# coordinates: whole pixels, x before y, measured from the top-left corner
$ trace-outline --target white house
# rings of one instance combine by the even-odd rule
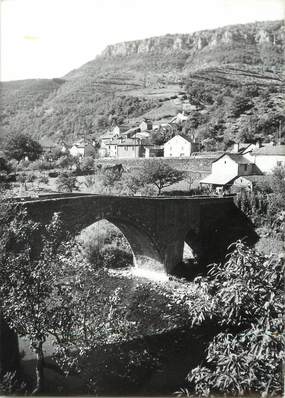
[[[212,167],[211,174],[206,177],[200,181],[200,184],[209,186],[212,188],[222,187],[227,189],[232,185],[235,180],[240,176],[254,175],[261,174],[257,169],[254,163],[242,155],[238,154],[229,153],[225,153],[217,159],[212,162]]]
[[[188,116],[183,113],[185,112],[179,112],[177,115],[170,120],[170,123],[181,124],[186,121],[188,120]]]
[[[258,149],[254,150],[246,155],[245,156],[249,159],[254,162],[257,168],[263,173],[268,174],[272,173],[273,169],[278,166],[285,166],[285,145],[278,145],[270,144],[262,147]]]
[[[190,139],[186,137],[182,137],[181,135],[176,135],[164,144],[164,157],[187,157],[191,155],[191,153],[196,152],[198,149],[199,144],[197,143],[193,143]]]
[[[145,118],[140,124],[139,127],[141,132],[149,130],[152,130],[153,129],[153,125],[151,121],[150,120]]]
[[[79,141],[74,143],[70,149],[69,150],[71,156],[75,157],[79,157],[92,156],[95,154],[95,150],[94,145],[93,145],[89,142],[83,141],[85,140],[81,140]]]

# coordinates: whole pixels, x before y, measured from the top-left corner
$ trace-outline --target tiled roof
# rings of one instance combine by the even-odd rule
[[[285,145],[267,145],[265,146],[260,148],[252,152],[252,154],[257,156],[260,155],[264,155],[285,156]]]
[[[225,185],[229,183],[237,177],[237,175],[235,174],[225,175],[221,175],[211,174],[209,175],[200,181],[200,183],[212,184],[217,185]]]
[[[234,161],[239,164],[250,164],[254,163],[250,161],[242,155],[241,154],[231,153],[226,152],[212,162],[212,163],[216,162],[222,158],[223,157],[227,155],[228,156]]]
[[[193,140],[190,140],[192,139],[186,136],[180,135],[182,134],[178,134],[176,135],[170,139],[165,143],[167,143],[174,139],[176,137],[180,137],[189,142],[189,143],[193,143]]]
[[[104,134],[99,137],[99,139],[110,139],[114,137],[114,133],[110,132],[108,132]]]
[[[138,146],[145,145],[150,146],[151,144],[147,139],[143,139],[127,138],[122,140],[118,139],[114,140],[109,143],[109,145],[126,146]]]

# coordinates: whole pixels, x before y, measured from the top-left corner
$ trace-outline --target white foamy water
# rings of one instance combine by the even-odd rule
[[[132,267],[131,270],[132,275],[139,277],[150,279],[150,280],[164,282],[169,280],[169,276],[165,273],[157,271],[152,271],[148,269],[136,267]]]

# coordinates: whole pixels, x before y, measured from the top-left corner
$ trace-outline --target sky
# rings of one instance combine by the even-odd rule
[[[189,33],[200,30],[216,28],[220,26],[259,21],[284,19],[284,0],[1,0],[1,48],[0,81],[34,78],[48,78],[61,77],[72,70],[95,58],[107,45],[123,41],[133,40],[162,35],[169,33]]]

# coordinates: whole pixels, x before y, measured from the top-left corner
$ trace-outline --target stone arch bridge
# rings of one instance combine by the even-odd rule
[[[86,194],[57,194],[38,198],[24,200],[23,203],[32,219],[45,223],[49,222],[54,212],[60,212],[63,220],[69,230],[74,233],[78,233],[84,228],[102,219],[108,220],[120,229],[127,239],[132,249],[134,257],[134,264],[139,267],[146,267],[156,271],[163,271],[170,274],[174,272],[177,265],[182,262],[184,241],[190,246],[200,264],[204,265],[221,259],[230,243],[244,237],[252,238],[254,233],[251,224],[235,205],[232,197],[225,197],[221,198],[205,196],[185,197],[139,197],[117,196]]]

